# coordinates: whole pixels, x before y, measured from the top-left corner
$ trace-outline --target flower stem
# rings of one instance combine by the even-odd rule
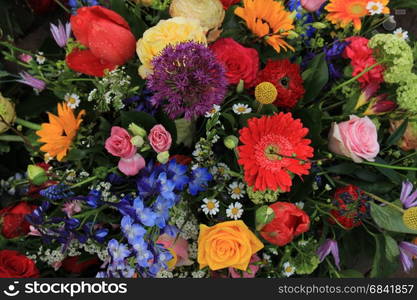
[[[397,166],[383,164],[372,162],[362,162],[361,164],[371,165],[372,166],[385,168],[390,169],[402,170],[411,171],[417,171],[417,168],[413,167],[409,167]]]
[[[24,142],[24,138],[23,140],[20,136],[14,135],[0,135],[0,141],[11,142]]]
[[[61,0],[54,0],[60,7],[68,13],[70,13],[72,12],[59,1]]]
[[[401,212],[402,213],[404,213],[404,209],[403,209],[396,205],[391,202],[388,201],[374,194],[367,192],[363,190],[362,190],[364,193],[373,198],[379,202],[383,203]]]
[[[19,124],[30,129],[36,130],[40,130],[41,128],[42,127],[38,124],[31,122],[27,121],[17,117],[15,121],[15,123]]]
[[[82,181],[75,184],[70,187],[72,189],[79,187],[83,185],[91,182],[97,179],[99,177],[95,176],[91,176],[93,177],[90,177]]]

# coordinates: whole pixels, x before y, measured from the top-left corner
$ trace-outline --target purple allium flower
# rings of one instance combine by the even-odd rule
[[[30,74],[26,72],[22,72],[18,74],[20,75],[22,79],[16,81],[28,85],[32,87],[38,91],[41,91],[45,89],[46,85],[46,83],[45,82],[30,75]]]
[[[50,23],[50,30],[52,34],[54,39],[58,45],[58,46],[62,48],[65,47],[70,36],[71,32],[71,24],[66,22],[65,27],[59,19],[58,25],[53,25],[55,24]]]
[[[327,239],[317,250],[317,254],[319,257],[321,263],[324,259],[326,257],[331,253],[333,256],[336,265],[339,270],[340,270],[340,261],[338,245],[336,241],[331,239]]]
[[[400,260],[402,265],[405,272],[409,272],[414,266],[413,259],[413,257],[417,256],[417,245],[407,242],[400,242],[398,246],[399,246],[400,254]]]
[[[407,209],[412,207],[417,206],[417,190],[415,190],[412,194],[413,187],[412,183],[408,181],[404,181],[402,184],[402,188],[401,192],[400,199],[405,209],[406,208]]]
[[[212,51],[202,44],[191,42],[180,43],[180,44],[167,46],[152,62],[154,69],[154,73],[148,77],[147,87],[154,92],[151,100],[153,105],[157,106],[161,106],[171,119],[183,116],[188,120],[203,115],[212,108],[214,104],[221,104],[226,94],[227,82],[223,66],[217,60]]]

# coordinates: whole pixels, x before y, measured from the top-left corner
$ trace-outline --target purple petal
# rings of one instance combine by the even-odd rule
[[[337,242],[332,240],[331,245],[331,252],[333,256],[335,263],[338,269],[340,270],[340,262],[339,251]]]
[[[400,246],[400,261],[402,265],[404,271],[408,273],[414,266],[414,264],[412,258],[405,253]]]
[[[327,239],[317,250],[317,254],[320,260],[321,263],[324,259],[326,257],[330,254],[331,250],[331,241],[333,240]]]
[[[407,204],[408,196],[411,192],[413,188],[413,187],[412,183],[408,181],[404,181],[403,183],[402,181],[402,188],[400,198],[401,201],[404,205],[405,207]]]
[[[402,250],[410,256],[413,257],[413,256],[417,256],[417,245],[416,245],[412,243],[406,242],[402,242],[399,244],[400,250]]]

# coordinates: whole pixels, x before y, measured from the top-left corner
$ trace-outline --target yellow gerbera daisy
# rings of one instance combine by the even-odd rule
[[[56,157],[59,162],[66,156],[69,149],[82,121],[82,117],[85,113],[84,109],[78,113],[76,118],[73,111],[65,102],[61,104],[59,103],[57,107],[58,111],[58,116],[48,112],[49,123],[44,123],[40,126],[43,127],[35,133],[41,138],[37,141],[45,143],[40,149],[42,151],[47,153],[51,158]]]
[[[324,8],[330,13],[325,17],[334,24],[338,25],[344,28],[353,22],[354,28],[358,32],[362,27],[361,18],[365,16],[369,13],[367,8],[368,0],[330,0],[330,3]]]
[[[284,9],[284,5],[280,2],[277,2],[273,0],[243,0],[244,7],[235,8],[235,14],[245,20],[248,28],[258,37],[265,38],[267,43],[270,45],[279,53],[282,47],[285,50],[290,49],[294,51],[294,48],[282,39],[289,35],[291,30],[294,29],[292,14]]]

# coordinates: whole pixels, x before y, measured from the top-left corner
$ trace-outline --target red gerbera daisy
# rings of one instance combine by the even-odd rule
[[[305,90],[303,86],[303,81],[300,72],[300,66],[297,64],[293,64],[287,59],[283,60],[268,60],[268,61],[264,69],[259,72],[255,85],[266,81],[274,84],[278,92],[277,100],[273,103],[277,106],[284,108],[293,108],[301,97],[303,97]]]
[[[292,184],[292,174],[301,175],[306,175],[312,164],[307,160],[313,156],[313,148],[309,146],[310,140],[304,138],[308,132],[299,119],[293,119],[291,113],[285,113],[281,113],[271,116],[264,116],[260,118],[252,118],[248,120],[248,126],[240,130],[240,141],[244,144],[238,147],[239,157],[238,163],[244,167],[244,174],[245,180],[248,185],[253,187],[254,191],[267,189],[274,190],[279,189],[284,192],[289,191]]]

